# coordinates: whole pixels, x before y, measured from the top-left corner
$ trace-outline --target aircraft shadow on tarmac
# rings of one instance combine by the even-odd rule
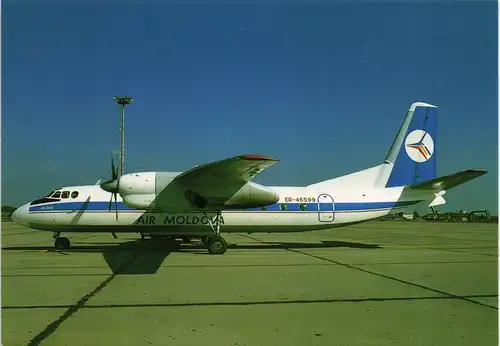
[[[70,249],[64,250],[56,249],[51,246],[12,246],[2,247],[2,251],[7,251],[11,250],[18,251],[39,251],[56,253],[66,256],[71,256],[72,254],[91,253],[101,253],[110,269],[116,275],[151,274],[155,274],[166,258],[174,251],[178,251],[173,244],[160,244],[153,242],[142,240],[136,240],[122,243],[115,242],[97,243],[87,243],[84,245],[72,245]]]
[[[173,252],[182,252],[200,254],[209,254],[204,245],[195,243],[187,244],[182,244],[163,241],[139,240],[141,239],[122,243],[114,242],[85,243],[87,245],[73,245],[69,250],[61,250],[55,249],[50,246],[12,246],[2,247],[2,251],[40,251],[57,253],[61,255],[69,256],[73,253],[102,253],[105,260],[114,275],[155,274],[162,265],[166,258]],[[274,242],[266,242],[247,244],[228,244],[228,249],[302,249],[325,248],[339,248],[343,247],[365,249],[381,249],[380,245],[338,241],[323,241],[319,243]]]

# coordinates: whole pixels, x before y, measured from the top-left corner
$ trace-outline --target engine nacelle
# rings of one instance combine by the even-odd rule
[[[235,186],[234,191],[230,184],[216,184],[209,186],[204,186],[200,187],[201,194],[195,191],[189,189],[184,191],[182,186],[172,189],[174,199],[169,202],[187,208],[191,207],[204,208],[217,207],[234,209],[258,207],[262,207],[276,203],[279,199],[279,195],[271,189],[256,183],[249,182],[242,187]],[[163,200],[155,203],[158,194],[166,188],[179,173],[169,172],[145,172],[141,173],[132,173],[121,176],[119,182],[119,192],[124,204],[129,207],[142,210],[159,208],[157,209],[162,209],[162,205],[166,202]],[[228,199],[227,200],[227,196],[232,196]]]
[[[155,195],[153,194],[147,194],[135,195],[134,194],[123,197],[123,202],[127,207],[141,210],[154,209],[154,203]]]
[[[146,172],[144,173],[134,173],[123,175],[119,181],[119,192],[123,200],[123,202],[127,207],[145,210],[154,207],[153,203],[156,196],[155,190],[156,188],[156,172]]]
[[[224,203],[224,207],[235,208],[250,208],[263,207],[279,202],[279,195],[272,189],[253,182],[249,182],[240,189],[229,199]]]
[[[147,172],[143,173],[134,173],[126,174],[120,177],[119,184],[119,192],[122,197],[129,195],[136,194],[154,194],[155,190],[156,172]]]

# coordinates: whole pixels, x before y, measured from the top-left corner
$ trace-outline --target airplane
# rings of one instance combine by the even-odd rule
[[[226,253],[227,243],[220,233],[243,232],[247,233],[300,232],[330,229],[364,222],[407,210],[423,203],[432,208],[447,203],[443,196],[448,190],[487,173],[487,171],[471,169],[436,178],[438,106],[416,101],[410,107],[383,162],[376,166],[346,175],[303,186],[265,186],[251,181],[255,176],[278,162],[277,159],[261,155],[242,155],[198,166],[183,172],[141,172],[125,174],[119,177],[111,158],[111,179],[95,185],[71,186],[56,189],[44,197],[25,204],[14,211],[11,218],[17,223],[37,230],[54,232],[55,248],[67,250],[71,240],[59,234],[74,232],[104,232],[112,234],[130,232],[159,237],[191,239],[198,237],[212,255]]]

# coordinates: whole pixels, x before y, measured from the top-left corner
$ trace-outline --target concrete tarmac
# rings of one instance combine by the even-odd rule
[[[193,245],[184,245],[179,249],[166,246],[165,242],[137,241],[136,234],[122,235],[116,240],[106,234],[66,234],[72,241],[72,249],[54,252],[51,234],[27,229],[8,222],[2,224],[2,344],[6,346],[23,345],[206,345],[257,346],[278,345],[455,345],[498,345],[497,224],[376,221],[350,227],[298,234],[237,234],[223,235],[231,245],[225,255],[209,255],[206,249]]]

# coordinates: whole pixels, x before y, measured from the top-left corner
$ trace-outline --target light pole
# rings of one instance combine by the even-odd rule
[[[116,96],[113,98],[120,106],[121,104],[121,152],[120,159],[121,157],[120,168],[120,175],[118,176],[122,176],[124,172],[124,154],[125,138],[124,134],[125,116],[125,106],[133,102],[134,101],[131,97],[127,96]]]

